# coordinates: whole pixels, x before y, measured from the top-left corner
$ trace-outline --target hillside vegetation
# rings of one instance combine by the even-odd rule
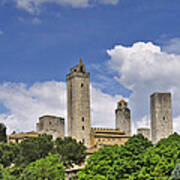
[[[128,140],[124,145],[120,146],[116,145],[112,146],[106,146],[100,149],[89,157],[84,168],[78,174],[74,179],[81,180],[156,180],[180,180],[180,135],[174,132],[174,134],[165,139],[160,140],[157,144],[154,145],[141,135],[135,135]],[[86,148],[82,143],[78,143],[73,139],[69,137],[62,139],[58,138],[54,143],[51,136],[45,135],[40,135],[39,137],[26,139],[19,144],[8,143],[0,143],[0,179],[7,180],[61,180],[65,179],[65,169],[73,166],[74,165],[80,165],[84,160],[86,156]]]

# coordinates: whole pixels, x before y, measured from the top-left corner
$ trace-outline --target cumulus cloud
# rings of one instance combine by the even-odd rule
[[[66,96],[66,86],[64,82],[49,81],[51,82],[36,83],[29,87],[23,83],[5,83],[0,85],[0,102],[10,111],[7,113],[0,114],[0,122],[3,122],[8,128],[8,134],[15,130],[16,131],[26,131],[35,130],[36,123],[38,122],[38,118],[43,115],[54,115],[64,117],[67,121]],[[104,93],[97,89],[91,86],[91,112],[92,126],[105,127],[114,127],[115,121],[115,112],[116,104],[122,97],[119,95],[114,96],[114,97]]]
[[[65,90],[65,84],[61,82],[46,82],[44,83],[36,83],[29,88],[25,84],[21,83],[5,83],[0,85],[0,102],[10,111],[6,114],[1,114],[0,120],[6,124],[8,128],[8,132],[12,132],[14,130],[19,131],[21,130],[26,131],[30,130],[35,129],[35,124],[38,118],[39,117],[45,114],[51,114],[61,116],[66,116],[65,105],[65,101],[66,95],[64,94]]]
[[[92,126],[98,127],[115,128],[115,110],[117,107],[117,102],[124,97],[120,96],[122,95],[118,95],[112,96],[108,94],[104,93],[99,89],[97,89],[94,87],[90,88],[92,89],[91,94],[92,94],[91,105],[91,112]],[[127,99],[126,99],[127,101],[129,100]]]
[[[149,112],[150,106],[149,99],[151,94],[156,91],[161,91],[165,92],[170,91],[173,96],[173,110],[175,122],[177,122],[177,117],[180,116],[180,104],[178,103],[180,99],[179,91],[180,87],[180,55],[175,54],[171,53],[163,52],[160,47],[150,42],[146,43],[142,42],[135,42],[131,47],[126,47],[119,45],[115,46],[114,48],[107,51],[107,52],[110,57],[109,63],[112,69],[116,71],[117,75],[115,79],[124,86],[133,91],[129,99],[132,110],[132,115],[135,127],[140,125],[146,118],[147,122],[149,118]],[[180,128],[177,128],[177,123],[174,123],[175,129],[180,132]]]

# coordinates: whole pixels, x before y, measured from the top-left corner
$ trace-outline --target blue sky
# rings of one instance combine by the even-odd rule
[[[79,0],[76,1],[72,0],[44,0],[35,4],[33,0],[23,1],[17,0],[0,0],[0,87],[9,82],[8,90],[13,88],[21,83],[25,85],[24,91],[28,91],[35,83],[58,82],[65,82],[65,75],[69,72],[69,68],[76,64],[81,56],[86,65],[87,70],[91,72],[91,81],[94,87],[112,98],[114,103],[116,97],[122,96],[129,99],[131,108],[135,107],[134,97],[136,93],[141,94],[145,84],[154,81],[154,79],[134,79],[135,83],[139,84],[138,88],[132,89],[132,84],[129,80],[125,80],[128,76],[117,62],[129,57],[127,56],[119,56],[119,51],[114,55],[110,55],[106,50],[112,50],[119,45],[125,48],[129,47],[133,49],[133,45],[139,42],[143,42],[145,47],[149,41],[154,45],[161,48],[161,53],[174,54],[179,62],[180,34],[180,0],[101,0],[97,1]],[[179,88],[176,82],[166,87],[153,84],[154,88],[146,93],[147,100],[142,101],[142,105],[134,112],[134,121],[138,121],[142,122],[148,112],[148,98],[151,92],[158,90],[168,90],[173,92],[174,88]],[[15,116],[13,109],[9,104],[10,99],[6,96],[0,97],[0,114],[7,116],[0,119],[5,122],[10,115]],[[163,75],[157,82],[161,82],[168,79],[167,83],[172,82],[172,76]],[[175,106],[174,115],[176,119],[180,117],[180,113]],[[130,75],[134,68],[127,73]],[[139,112],[142,108],[144,113]],[[115,57],[116,61],[112,61]],[[113,65],[117,65],[118,69]],[[124,80],[121,78],[125,76]],[[130,99],[133,103],[131,105]],[[151,46],[149,48],[155,48]]]

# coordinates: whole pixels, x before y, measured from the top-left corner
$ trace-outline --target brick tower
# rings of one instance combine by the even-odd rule
[[[90,73],[85,71],[85,65],[83,64],[81,59],[80,58],[79,64],[74,67],[70,69],[70,73],[66,75],[67,89],[67,99],[68,119],[68,136],[70,136],[78,141],[80,141],[84,143],[87,147],[90,147],[90,132],[91,128],[90,117],[90,94],[89,89],[90,89],[89,85],[89,81]]]
[[[171,98],[171,94],[169,93],[155,93],[150,96],[151,117],[151,124],[152,142],[154,143],[158,142],[161,138],[165,138],[172,134],[173,130],[172,119],[172,115]]]
[[[130,109],[127,107],[128,103],[122,99],[122,100],[118,102],[117,107],[116,111],[115,109],[116,119],[116,128],[124,131],[127,135],[131,135],[131,126],[130,113]]]

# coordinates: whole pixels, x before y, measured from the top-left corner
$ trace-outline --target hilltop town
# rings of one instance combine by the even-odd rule
[[[70,69],[70,72],[66,75],[67,93],[67,115],[68,113],[67,126],[68,126],[67,135],[83,143],[90,149],[97,149],[106,145],[123,144],[132,136],[131,129],[131,111],[128,107],[128,103],[123,98],[117,103],[117,107],[115,110],[115,129],[99,128],[91,127],[91,120],[90,113],[91,109],[90,98],[90,73],[86,71],[85,65],[83,63],[81,58],[78,64],[74,67]],[[150,96],[151,128],[141,127],[137,129],[137,133],[142,135],[150,140],[154,143],[158,142],[161,139],[167,137],[173,133],[173,128],[171,100],[171,94],[168,92],[155,92]],[[54,139],[65,136],[65,121],[64,117],[58,117],[51,115],[45,115],[39,118],[39,122],[36,124],[37,132],[33,132],[13,134],[8,137],[10,141],[15,142],[19,142],[25,138],[37,136],[44,133],[52,135]]]

